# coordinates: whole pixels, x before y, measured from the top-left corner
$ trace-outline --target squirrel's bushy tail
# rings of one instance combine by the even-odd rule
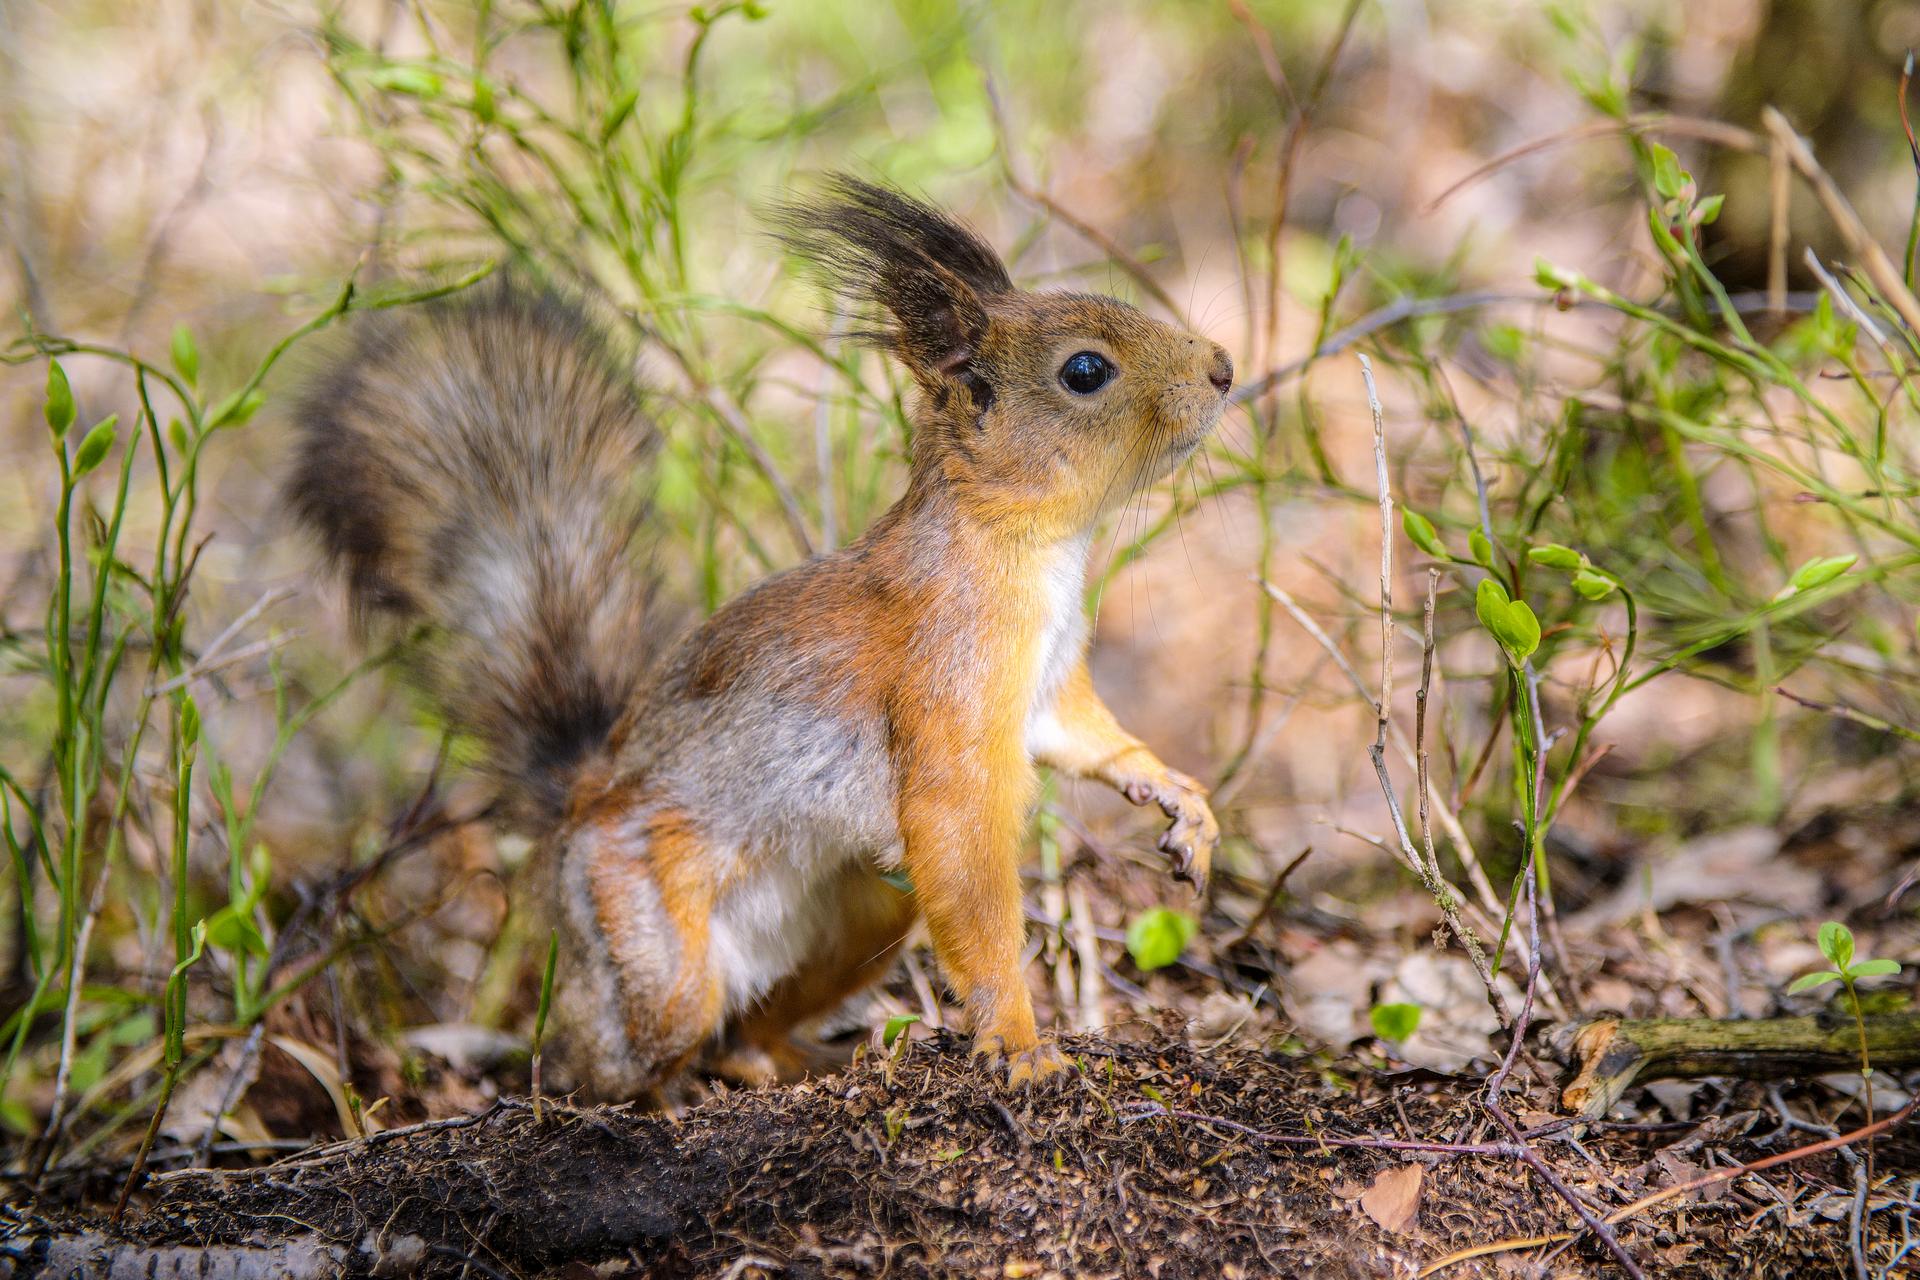
[[[363,623],[426,624],[415,670],[454,728],[479,738],[516,811],[535,822],[559,813],[573,768],[602,742],[633,697],[645,664],[649,586],[630,547],[645,511],[637,471],[657,442],[628,367],[581,309],[553,296],[502,283],[463,298],[371,317],[353,349],[312,386],[297,409],[298,458],[288,486],[288,503],[346,578],[354,611]]]

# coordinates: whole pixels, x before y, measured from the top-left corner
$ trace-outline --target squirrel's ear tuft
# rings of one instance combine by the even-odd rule
[[[922,381],[958,374],[974,359],[985,336],[987,321],[983,298],[1013,289],[1007,271],[995,251],[973,232],[939,210],[897,192],[844,174],[831,177],[821,198],[781,206],[770,218],[775,234],[790,250],[813,266],[840,292],[880,304],[893,319],[889,330],[870,336],[899,356]]]

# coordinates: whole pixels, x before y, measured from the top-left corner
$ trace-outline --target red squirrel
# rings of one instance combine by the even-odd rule
[[[632,1097],[657,1087],[722,1038],[783,1075],[804,1063],[794,1032],[885,974],[916,920],[924,917],[941,971],[968,1010],[975,1046],[1019,1085],[1062,1070],[1063,1058],[1039,1033],[1021,965],[1024,937],[1019,862],[1040,766],[1101,781],[1172,819],[1160,843],[1178,876],[1203,886],[1219,831],[1202,786],[1166,765],[1115,721],[1088,675],[1082,586],[1092,530],[1132,493],[1190,457],[1220,421],[1233,373],[1223,348],[1105,296],[1016,289],[995,250],[950,216],[893,190],[839,176],[818,199],[785,207],[774,222],[784,244],[884,320],[871,336],[918,384],[906,491],[856,542],[761,581],[666,648],[655,643],[647,578],[632,548],[641,515],[635,480],[656,441],[626,361],[575,305],[511,285],[376,320],[302,402],[289,504],[343,574],[358,614],[421,629],[415,670],[451,726],[478,739],[512,811],[535,836],[563,949],[556,998],[578,1070],[599,1095]]]

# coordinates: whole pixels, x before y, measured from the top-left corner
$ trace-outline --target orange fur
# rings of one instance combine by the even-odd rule
[[[683,1065],[718,1028],[722,992],[710,969],[707,951],[709,919],[717,886],[686,816],[668,810],[655,815],[648,824],[642,859],[614,833],[602,844],[587,872],[596,919],[617,979],[625,988],[625,1030],[633,1046],[651,1046],[664,1075]],[[654,937],[644,940],[637,933],[636,901],[657,901],[671,930],[674,954],[665,993],[650,999],[631,987],[639,983],[657,985],[660,966]],[[622,819],[625,810],[615,809],[605,819],[610,825]]]

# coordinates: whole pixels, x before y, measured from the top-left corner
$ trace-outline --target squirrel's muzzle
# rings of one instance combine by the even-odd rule
[[[1208,379],[1224,398],[1233,386],[1234,366],[1230,356],[1226,350],[1215,344],[1208,374]]]

